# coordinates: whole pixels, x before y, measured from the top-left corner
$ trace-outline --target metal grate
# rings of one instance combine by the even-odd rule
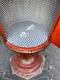
[[[45,42],[48,38],[48,35],[46,31],[43,27],[43,25],[32,22],[28,21],[29,22],[26,21],[24,22],[19,22],[12,25],[12,26],[7,28],[6,31],[6,36],[8,41],[17,46],[24,47],[34,47],[40,45]]]
[[[0,20],[4,28],[9,26],[11,24],[21,21],[30,21],[38,23],[40,23],[46,26],[47,28],[52,27],[53,24],[55,19],[56,19],[56,17],[60,7],[60,0],[8,0],[10,1],[6,0],[0,0]]]
[[[5,31],[7,39],[8,39],[8,41],[15,45],[23,47],[32,47],[40,45],[45,42],[48,38],[49,32],[53,24],[55,19],[60,7],[60,1],[58,0],[0,0],[0,20]]]

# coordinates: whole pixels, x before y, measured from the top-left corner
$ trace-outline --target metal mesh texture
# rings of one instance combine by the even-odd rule
[[[48,28],[48,27],[52,27],[53,24],[55,19],[56,19],[56,17],[60,7],[60,0],[8,0],[10,1],[6,0],[0,0],[0,20],[4,28],[9,26],[10,25],[16,22],[23,21],[28,21],[37,22],[44,25]]]
[[[34,47],[42,44],[48,39],[48,35],[46,31],[43,27],[43,25],[35,23],[28,21],[29,22],[25,21],[27,22],[23,21],[25,22],[19,22],[12,25],[11,27],[7,28],[6,34],[7,38],[8,41],[17,46],[24,47]],[[16,28],[16,26],[17,26],[17,27]],[[41,27],[40,28],[40,26],[41,26]]]
[[[32,47],[40,45],[45,42],[48,38],[49,33],[54,22],[60,7],[60,0],[0,0],[0,20],[5,31],[7,39],[12,43],[15,45],[23,47]]]

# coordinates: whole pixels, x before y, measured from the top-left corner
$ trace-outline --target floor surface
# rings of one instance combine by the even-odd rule
[[[17,76],[12,73],[9,59],[14,53],[15,52],[13,52],[6,47],[3,43],[1,40],[0,47],[0,80],[26,80],[22,78]],[[60,80],[60,49],[55,46],[52,44],[51,43],[45,51],[46,52],[49,65],[50,68],[53,75],[53,80]],[[39,76],[34,77],[31,79],[29,80],[51,80],[49,76],[49,73],[47,71],[43,71],[42,74],[37,75]]]

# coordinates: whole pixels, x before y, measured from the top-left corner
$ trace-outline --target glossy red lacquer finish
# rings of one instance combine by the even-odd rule
[[[52,28],[50,35],[49,34],[49,39],[50,43],[52,43],[56,45],[56,46],[60,48],[60,10],[58,14],[58,15]]]
[[[3,29],[1,23],[0,24],[0,31],[4,40],[5,43],[7,40]]]
[[[60,48],[60,20],[59,20],[53,33],[51,37],[50,42],[51,43],[55,44],[56,46]]]
[[[57,26],[57,24],[60,18],[60,9],[59,12],[54,23],[49,36],[48,40],[50,40],[52,35],[54,31]]]

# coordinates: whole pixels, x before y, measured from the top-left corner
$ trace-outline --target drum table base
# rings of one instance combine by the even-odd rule
[[[31,54],[27,54],[15,53],[10,59],[11,66],[13,74],[15,74],[25,79],[29,79],[41,73],[42,72],[45,60],[44,56],[41,56],[43,55],[39,53]]]

